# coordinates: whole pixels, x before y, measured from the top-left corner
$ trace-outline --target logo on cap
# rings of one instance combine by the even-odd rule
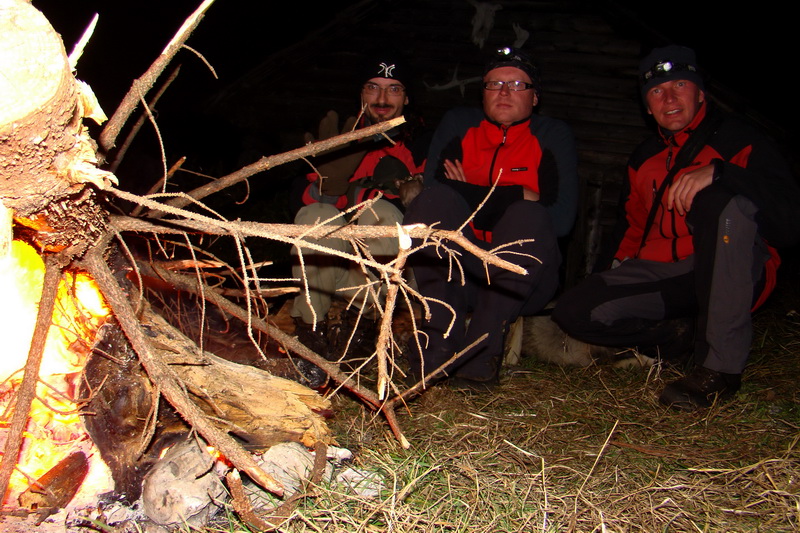
[[[393,71],[397,66],[394,64],[388,65],[385,63],[380,63],[379,75],[382,77],[391,78],[393,77]]]

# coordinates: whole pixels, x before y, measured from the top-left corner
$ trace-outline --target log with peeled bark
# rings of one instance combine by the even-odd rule
[[[117,181],[113,175],[97,168],[95,146],[83,122],[86,116],[102,122],[105,118],[89,87],[75,78],[61,39],[44,16],[28,2],[21,0],[0,0],[0,138],[0,199],[6,207],[13,210],[16,220],[40,232],[46,249],[59,251],[79,243],[91,243],[105,228],[105,215],[86,186],[90,183],[101,189]],[[83,209],[77,210],[63,204],[74,199],[80,200]]]

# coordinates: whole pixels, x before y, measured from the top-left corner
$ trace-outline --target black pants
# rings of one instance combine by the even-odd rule
[[[411,357],[412,372],[426,374],[443,364],[457,352],[487,333],[487,338],[463,356],[448,370],[448,374],[480,381],[491,380],[497,376],[503,352],[504,334],[518,316],[535,313],[545,306],[557,290],[560,253],[550,217],[545,208],[536,202],[520,200],[509,206],[492,228],[492,243],[477,240],[468,226],[463,233],[484,249],[503,249],[499,256],[526,269],[527,275],[516,274],[495,266],[485,267],[480,260],[451,243],[445,243],[452,251],[430,246],[411,256],[410,261],[419,290],[430,304],[430,318],[423,321],[419,338],[422,349],[421,358]],[[453,231],[461,226],[471,213],[467,203],[450,187],[438,184],[424,190],[407,209],[404,223],[422,223]]]
[[[720,372],[740,374],[746,365],[752,337],[751,307],[763,288],[764,266],[769,257],[766,245],[759,235],[755,217],[757,209],[752,202],[741,196],[734,196],[720,187],[711,186],[696,195],[688,220],[693,233],[695,255],[673,264],[636,259],[628,260],[615,269],[592,275],[562,296],[554,309],[552,318],[568,334],[582,341],[600,345],[650,348],[668,343],[673,332],[661,322],[686,316],[695,319],[694,359],[695,363]]]

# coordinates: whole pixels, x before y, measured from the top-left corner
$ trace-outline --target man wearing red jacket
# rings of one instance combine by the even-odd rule
[[[710,104],[693,49],[678,46],[654,49],[640,64],[641,93],[647,109],[658,125],[658,134],[641,144],[630,158],[627,178],[624,184],[624,213],[618,233],[621,237],[610,270],[592,275],[560,298],[552,317],[568,334],[582,341],[609,346],[635,346],[644,351],[655,351],[664,360],[683,360],[693,352],[695,367],[687,376],[667,385],[659,397],[661,403],[684,411],[710,406],[716,397],[727,399],[739,390],[752,338],[751,310],[761,304],[774,286],[779,258],[773,246],[794,245],[798,237],[796,209],[800,192],[785,160],[762,134],[738,118],[721,113]]]
[[[302,205],[294,219],[295,224],[313,225],[323,222],[332,226],[343,226],[351,221],[342,211],[380,194],[384,195],[352,222],[362,225],[395,225],[403,220],[400,190],[423,171],[427,145],[422,126],[412,117],[406,117],[406,123],[375,138],[368,138],[314,158],[315,172],[309,173],[302,195]],[[358,265],[329,254],[307,249],[302,252],[302,266],[298,257],[293,268],[293,275],[301,280],[303,292],[294,299],[291,311],[296,327],[295,331],[300,341],[324,357],[338,360],[343,355],[340,350],[348,339],[351,349],[347,356],[368,357],[375,346],[374,291],[352,289],[369,283],[365,273]],[[365,61],[356,78],[360,91],[362,114],[358,120],[352,118],[345,122],[341,132],[390,120],[403,115],[408,106],[411,77],[408,67],[391,52],[383,52]],[[379,261],[393,259],[398,253],[397,238],[376,238],[365,240],[371,255]],[[340,334],[329,332],[327,318],[333,300],[337,295],[351,303],[344,316],[345,331]],[[338,115],[332,111],[320,123],[319,140],[339,134]],[[352,253],[354,247],[347,241],[336,238],[327,238],[318,243],[337,251]],[[296,258],[300,252],[295,248],[291,251]],[[315,140],[307,133],[307,142]]]
[[[430,318],[423,322],[419,338],[422,354],[412,348],[408,357],[413,378],[426,376],[485,334],[485,338],[445,370],[451,386],[485,391],[498,383],[505,333],[518,316],[538,312],[552,298],[558,286],[560,255],[557,239],[570,231],[577,209],[577,154],[571,129],[562,121],[533,113],[542,91],[538,68],[524,52],[505,47],[487,62],[483,73],[483,108],[457,108],[447,113],[435,131],[427,159],[425,175],[426,188],[407,208],[404,223],[423,223],[452,231],[464,227],[472,213],[477,213],[463,233],[484,249],[502,248],[501,257],[528,270],[527,276],[484,265],[476,257],[457,248],[453,257],[429,246],[410,257],[418,289],[429,303]]]

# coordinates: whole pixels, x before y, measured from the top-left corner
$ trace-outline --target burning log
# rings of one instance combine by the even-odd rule
[[[201,353],[196,345],[146,305],[140,322],[154,348],[154,353],[173,369],[193,400],[219,430],[234,435],[251,451],[262,451],[279,442],[299,442],[311,448],[317,442],[329,443],[330,436],[323,414],[330,410],[330,402],[314,391],[291,380],[275,377],[260,369],[227,361],[207,352]],[[179,437],[188,434],[190,428],[166,406],[159,407],[157,387],[151,381],[118,326],[110,323],[101,328],[101,336],[86,366],[83,396],[92,397],[85,409],[85,425],[113,474],[119,492],[132,501],[139,497],[142,477],[161,452]]]
[[[89,468],[87,456],[81,451],[72,453],[37,480],[24,492],[18,498],[20,505],[31,510],[38,510],[46,513],[50,509],[58,510],[67,505],[75,495],[86,477]]]

